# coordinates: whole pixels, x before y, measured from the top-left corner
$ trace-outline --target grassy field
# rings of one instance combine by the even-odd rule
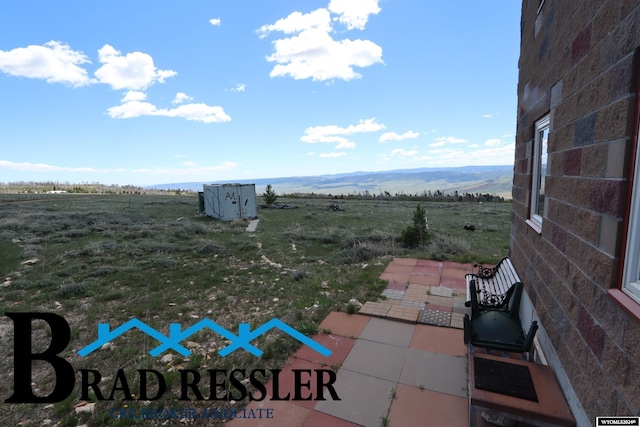
[[[300,343],[280,332],[263,335],[252,342],[265,353],[259,358],[240,350],[222,358],[216,352],[227,344],[219,335],[205,330],[189,338],[188,345],[193,353],[188,359],[174,352],[171,360],[152,357],[147,353],[157,343],[142,333],[128,332],[106,347],[82,358],[75,352],[96,339],[96,325],[103,321],[115,327],[135,316],[166,335],[169,323],[180,323],[185,327],[207,317],[231,331],[237,331],[239,323],[251,323],[252,329],[275,317],[309,336],[318,332],[318,323],[332,310],[347,310],[349,299],[376,300],[387,284],[377,278],[393,257],[415,257],[473,262],[494,263],[508,254],[510,204],[423,203],[427,213],[432,240],[431,245],[410,251],[398,242],[399,232],[409,224],[417,202],[340,200],[342,211],[330,211],[327,199],[278,199],[298,209],[260,209],[257,232],[247,233],[245,221],[222,222],[197,214],[197,196],[115,195],[7,195],[0,195],[0,304],[3,316],[0,325],[0,344],[4,350],[0,370],[13,372],[13,324],[3,313],[18,311],[42,311],[60,314],[71,324],[72,338],[70,346],[61,355],[77,369],[89,368],[112,374],[119,368],[133,372],[141,368],[165,371],[168,382],[179,380],[178,369],[276,369]],[[111,419],[109,409],[123,407],[120,400],[98,402],[93,414],[74,412],[80,394],[76,392],[66,401],[50,405],[0,405],[2,425],[14,425],[26,419],[39,426],[45,418],[66,426],[130,425],[132,421]],[[52,389],[53,369],[46,363],[35,364],[34,388],[47,395]],[[48,328],[38,322],[33,351],[46,349]],[[13,377],[10,373],[0,385],[2,400],[11,395]],[[157,406],[181,406],[176,393],[168,393]],[[131,400],[127,405],[132,409],[145,403]],[[465,224],[475,224],[474,233],[463,229]],[[215,402],[217,406],[232,405],[228,402]]]

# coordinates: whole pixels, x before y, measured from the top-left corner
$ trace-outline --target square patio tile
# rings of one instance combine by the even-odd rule
[[[332,335],[339,335],[347,337],[358,337],[369,321],[371,317],[355,314],[349,314],[341,312],[332,312],[319,324],[319,330],[330,330]]]
[[[381,319],[372,318],[360,335],[360,339],[408,348],[416,325],[411,325],[404,323]]]
[[[444,306],[452,307],[453,305],[453,298],[451,297],[440,296],[432,294],[431,294],[427,296],[427,300],[429,304],[446,305]]]
[[[464,323],[463,318],[464,320],[464,315],[460,313],[452,313],[451,320],[451,327],[453,328],[464,329]]]
[[[442,269],[443,265],[443,263],[439,261],[433,260],[420,259],[418,260],[417,261],[416,266],[421,267],[437,267],[441,269]]]
[[[410,272],[401,273],[399,272],[385,272],[380,275],[380,279],[388,281],[390,283],[395,283],[404,284],[408,283],[409,279],[411,275]]]
[[[389,299],[400,299],[400,300],[404,297],[405,291],[403,290],[385,289],[382,293],[382,295]]]
[[[467,358],[427,352],[421,350],[409,349],[406,356],[404,366],[400,378],[400,383],[418,387],[422,386],[426,389],[438,392],[466,398],[468,397],[468,389]]]
[[[469,426],[468,413],[468,399],[456,396],[425,390],[406,385],[400,384],[397,388],[395,397],[392,402],[389,417],[389,425],[394,426],[414,426],[425,425],[425,420],[428,420],[428,425],[433,426],[464,427]]]
[[[455,329],[426,325],[417,324],[415,329],[410,346],[410,348],[429,352],[461,357],[467,357],[468,349],[463,340],[463,331]]]
[[[367,314],[372,316],[385,317],[390,309],[394,304],[389,302],[375,302],[367,301],[359,311],[360,314]]]
[[[420,275],[435,276],[440,277],[442,269],[441,267],[436,265],[437,266],[417,266],[412,269],[412,274],[416,275]]]
[[[406,306],[404,300],[400,305],[392,307],[387,314],[387,318],[390,319],[404,321],[412,323],[415,323],[420,312],[424,305],[418,307]]]
[[[470,308],[465,306],[465,301],[461,301],[456,299],[454,299],[453,304],[453,312],[455,313],[459,313],[464,314],[469,312],[470,314]]]
[[[412,267],[417,265],[418,259],[410,258],[394,258],[392,262],[390,264],[406,266],[410,266]]]
[[[406,290],[408,285],[407,283],[403,283],[395,282],[390,281],[389,283],[388,281],[387,289],[404,291]]]
[[[433,310],[428,308],[420,311],[417,321],[419,323],[428,324],[445,327],[449,327],[451,323],[451,319],[452,313],[438,310]]]
[[[408,307],[418,308],[420,310],[425,308],[426,304],[425,302],[406,300],[402,300],[400,303],[401,306]]]
[[[317,334],[311,338],[333,352],[329,357],[325,357],[309,347],[304,345],[299,348],[293,356],[298,359],[306,360],[321,365],[326,365],[341,364],[351,350],[355,342],[355,339],[333,334]]]
[[[397,383],[342,369],[338,372],[338,378],[335,384],[337,392],[342,400],[338,401],[329,400],[317,402],[315,410],[363,426],[379,426],[382,417],[387,416],[391,404],[390,393],[392,388],[396,387]]]
[[[271,409],[272,418],[256,418],[234,419],[224,425],[232,427],[272,427],[276,425],[280,427],[301,427],[311,411],[311,410],[287,401],[274,401],[266,399],[262,401],[253,401],[246,408],[255,410],[260,409]]]
[[[408,349],[391,345],[368,341],[362,339],[357,341],[353,348],[338,371],[339,374],[346,370],[352,371],[389,381],[397,382],[400,376],[404,362]]]
[[[315,411],[311,411],[307,418],[302,427],[325,427],[329,426],[334,427],[360,427],[359,425],[350,422],[321,412]]]
[[[466,281],[463,277],[462,279],[458,278],[452,278],[442,277],[440,281],[440,286],[446,287],[462,292],[466,293]]]
[[[434,296],[449,297],[453,297],[454,292],[452,289],[439,286],[433,286],[435,287],[431,287],[429,291],[430,295]]]
[[[435,286],[439,285],[440,281],[440,276],[435,276],[415,274],[411,274],[408,280],[408,284],[414,284],[428,286]]]
[[[314,371],[308,372],[299,371],[299,381],[302,386],[299,390],[299,400],[294,400],[296,388],[295,383],[296,379],[293,370],[310,370],[319,369],[332,370],[327,366],[323,367],[317,364],[302,359],[290,358],[288,365],[284,366],[278,376],[277,389],[274,393],[277,393],[278,397],[285,398],[288,396],[291,400],[286,400],[291,403],[309,409],[313,409],[318,401],[314,400],[319,397],[316,393],[317,391],[317,377]],[[268,396],[266,400],[271,401],[273,396],[272,394],[273,380],[271,380],[266,386]],[[324,391],[322,397],[326,399],[331,399],[330,392]],[[322,373],[325,383],[328,380],[327,373]]]

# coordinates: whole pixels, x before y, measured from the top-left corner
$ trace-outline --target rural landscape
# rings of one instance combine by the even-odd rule
[[[0,417],[6,425],[130,425],[132,420],[112,418],[109,411],[153,405],[163,407],[175,406],[179,392],[180,370],[277,369],[301,343],[283,333],[272,331],[251,342],[265,352],[260,358],[239,350],[223,358],[216,352],[227,345],[221,336],[206,330],[192,336],[184,345],[193,352],[188,358],[170,351],[154,358],[148,352],[158,344],[148,336],[132,331],[83,358],[76,352],[96,339],[95,324],[108,322],[114,328],[134,317],[166,334],[169,323],[179,323],[186,327],[208,317],[230,331],[237,331],[240,323],[249,323],[252,329],[275,317],[308,336],[330,332],[317,329],[320,322],[330,311],[357,312],[359,304],[380,299],[386,283],[378,277],[394,256],[493,264],[508,253],[511,204],[494,197],[493,202],[463,201],[461,197],[438,201],[407,197],[342,198],[323,196],[280,197],[269,208],[258,194],[258,225],[256,231],[247,231],[247,220],[218,221],[199,213],[197,193],[158,192],[150,195],[120,190],[120,194],[0,194],[0,299],[3,312],[0,339],[8,354],[0,363],[8,374],[0,385],[0,395],[12,395],[12,322],[3,313],[29,311],[54,312],[64,317],[71,325],[71,344],[60,356],[71,362],[75,369],[96,369],[104,374],[100,386],[104,395],[115,394],[116,400],[97,400],[93,389],[89,390],[90,403],[82,402],[78,387],[65,401],[48,405],[2,405]],[[138,368],[165,371],[168,392],[158,402],[138,400]],[[428,228],[424,242],[409,248],[401,238],[419,207],[425,211]],[[248,400],[238,395],[227,378],[215,402],[191,402],[191,406],[243,407]],[[33,387],[42,396],[52,391],[53,370],[48,363],[35,361]],[[50,333],[45,322],[34,322],[33,352],[46,350]],[[120,368],[129,380],[126,385],[115,374]],[[222,420],[209,420],[198,425],[222,425]],[[162,425],[163,421],[147,421],[147,425]],[[341,366],[326,366],[336,372]]]

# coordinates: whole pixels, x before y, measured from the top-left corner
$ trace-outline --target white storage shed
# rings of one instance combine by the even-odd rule
[[[257,208],[255,188],[255,184],[203,184],[204,210],[206,215],[214,218],[229,221],[235,219],[249,219],[257,217]]]

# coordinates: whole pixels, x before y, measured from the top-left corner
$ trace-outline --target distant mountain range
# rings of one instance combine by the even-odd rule
[[[220,184],[227,183],[256,184],[256,193],[262,193],[267,185],[271,184],[276,194],[307,193],[330,194],[335,195],[361,193],[377,194],[386,192],[390,193],[419,194],[423,192],[440,190],[445,193],[477,193],[497,195],[510,199],[513,176],[513,166],[508,166],[470,166],[450,168],[431,168],[403,169],[375,172],[356,172],[330,175],[287,177],[241,180],[202,182],[187,182],[152,185],[144,188],[162,190],[175,189],[195,191],[201,191],[203,184]]]

